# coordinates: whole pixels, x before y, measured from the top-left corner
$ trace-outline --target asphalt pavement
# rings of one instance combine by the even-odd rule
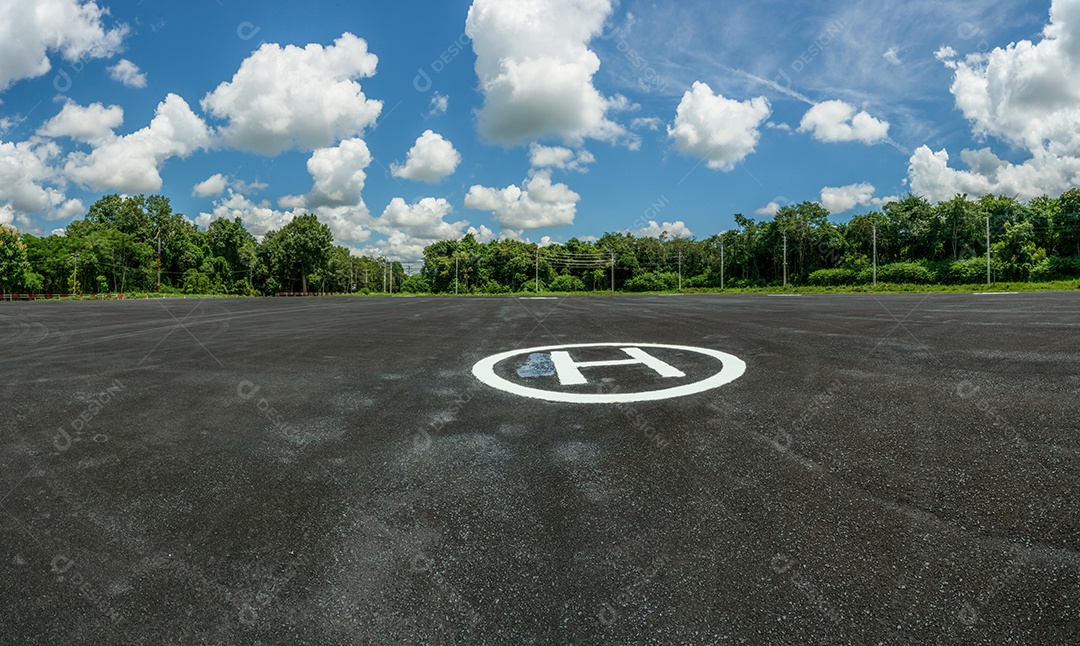
[[[271,644],[1007,644],[1080,644],[1080,291],[1015,295],[627,296],[539,299],[461,298],[182,299],[133,301],[0,303],[0,644]]]

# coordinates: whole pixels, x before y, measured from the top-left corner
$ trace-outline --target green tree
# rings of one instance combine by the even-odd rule
[[[933,259],[940,255],[942,246],[941,225],[931,204],[922,197],[909,194],[899,201],[886,204],[883,208],[886,227],[878,227],[878,238],[879,258],[885,257],[892,261],[899,262],[915,259]]]
[[[312,213],[296,217],[279,231],[269,232],[264,240],[265,245],[269,239],[271,246],[271,265],[279,280],[285,284],[291,284],[299,276],[301,283],[301,291],[307,292],[307,279],[310,274],[320,272],[327,268],[333,243],[332,234],[328,226],[319,222],[317,216]]]
[[[1047,257],[1044,251],[1037,248],[1032,224],[1028,222],[1017,223],[1005,222],[1004,227],[1004,232],[999,241],[992,244],[992,250],[1001,265],[1003,277],[1008,280],[1027,280],[1033,267]]]
[[[207,247],[213,260],[207,268],[213,282],[229,293],[246,294],[252,291],[252,281],[254,269],[256,240],[244,227],[241,219],[238,217],[232,220],[221,218],[214,221],[209,225],[206,234]]]
[[[981,246],[986,247],[979,234],[980,230],[979,205],[969,200],[967,194],[958,194],[951,200],[939,203],[935,208],[943,229],[943,233],[948,243],[950,257],[955,260],[960,258],[961,252],[965,247],[973,250]]]
[[[1053,226],[1055,243],[1053,250],[1058,256],[1080,256],[1080,190],[1070,189],[1058,198],[1058,211],[1055,217]]]
[[[30,281],[31,267],[27,255],[27,247],[22,240],[18,231],[12,226],[4,224],[0,226],[0,292],[5,293],[20,291]]]

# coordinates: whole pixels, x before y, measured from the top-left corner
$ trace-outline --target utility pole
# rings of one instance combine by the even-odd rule
[[[611,253],[611,290],[613,294],[615,291],[615,253],[613,250]]]
[[[77,261],[80,253],[71,253],[74,260],[73,285],[73,289],[75,293],[81,293],[81,289],[80,291],[77,278]]]
[[[678,288],[680,292],[682,289],[682,252],[680,249],[678,256],[678,273],[679,277],[678,282]]]
[[[458,264],[459,260],[456,254],[454,258],[455,270],[455,295],[458,295],[458,287],[459,283],[458,274]]]
[[[160,279],[161,275],[161,242],[160,235],[161,231],[159,226],[156,238],[157,238],[157,261],[158,265],[157,272],[157,292],[160,293],[161,291],[161,283]]]
[[[537,244],[536,258],[536,262],[535,293],[539,293],[538,269],[539,267],[539,251],[540,247]]]
[[[787,236],[788,235],[784,234],[783,239],[783,286],[786,287],[787,285]]]
[[[721,264],[720,268],[721,280],[721,290],[725,289],[724,288],[724,282],[725,260],[725,252],[724,239],[721,233]]]
[[[877,260],[877,245],[876,226],[876,222],[872,222],[873,253],[873,268],[872,272],[873,278],[873,285],[876,286]]]
[[[986,216],[986,235],[987,257],[987,284],[991,285],[991,261],[990,238],[990,218]]]

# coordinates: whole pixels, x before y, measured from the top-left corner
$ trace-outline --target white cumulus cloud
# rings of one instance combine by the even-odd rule
[[[153,192],[160,190],[162,183],[160,169],[170,157],[185,157],[210,143],[210,133],[204,122],[194,113],[182,98],[170,93],[158,106],[149,126],[126,136],[111,136],[96,142],[91,153],[76,152],[69,155],[64,171],[69,178],[97,190],[117,190],[130,193]]]
[[[126,59],[122,59],[115,65],[107,68],[112,79],[117,81],[128,87],[137,88],[145,88],[147,84],[147,80],[146,76],[137,65]]]
[[[570,172],[588,172],[588,165],[595,162],[595,158],[588,150],[580,150],[576,152],[568,148],[544,146],[534,142],[530,147],[530,164],[534,169],[551,168],[556,168]]]
[[[124,112],[120,106],[114,105],[106,107],[100,103],[94,103],[84,107],[72,102],[67,102],[58,114],[41,126],[38,131],[39,135],[56,138],[61,137],[69,137],[76,140],[91,143],[111,137],[114,130],[124,122]]]
[[[279,229],[292,220],[295,214],[273,209],[269,202],[265,200],[259,203],[255,203],[239,193],[229,190],[227,197],[215,201],[213,209],[210,213],[203,212],[195,220],[196,224],[205,229],[214,221],[223,218],[230,219],[241,218],[245,226],[256,238],[261,239],[269,231]]]
[[[768,102],[763,96],[747,101],[736,101],[714,93],[707,83],[695,82],[691,90],[685,93],[678,107],[674,124],[668,127],[668,134],[682,154],[705,160],[709,168],[725,171],[730,171],[740,162],[753,152],[759,140],[761,127],[772,112]]]
[[[776,201],[771,201],[766,205],[756,210],[755,213],[762,216],[773,216],[780,211],[781,207]]]
[[[366,181],[366,169],[373,159],[366,144],[362,139],[355,138],[343,141],[337,146],[315,150],[307,163],[307,169],[314,182],[313,190],[308,195],[300,197],[287,196],[279,200],[282,206],[297,208],[309,208],[321,206],[357,206],[363,204],[361,193]]]
[[[418,181],[431,182],[437,182],[454,173],[461,160],[461,156],[451,142],[431,130],[426,130],[416,141],[413,147],[408,152],[405,165],[393,164],[391,170],[394,176]]]
[[[218,172],[202,182],[196,184],[193,188],[193,195],[200,197],[207,197],[219,195],[223,193],[228,184],[228,178]]]
[[[897,199],[893,196],[882,198],[875,198],[876,189],[872,184],[864,182],[840,187],[823,187],[820,192],[821,204],[825,209],[834,214],[846,212],[858,206],[870,206],[878,208],[889,202]]]
[[[461,237],[469,223],[465,221],[447,223],[444,218],[453,211],[453,206],[444,198],[424,198],[413,204],[408,204],[401,198],[393,198],[380,217],[372,226],[377,230],[384,233],[402,232],[412,238],[424,241],[429,245],[432,241],[456,239]]]
[[[799,132],[809,132],[816,139],[823,142],[861,142],[867,144],[873,144],[885,141],[888,137],[889,123],[875,118],[865,111],[860,111],[854,106],[839,100],[821,102],[811,107],[801,120]]]
[[[659,224],[655,221],[650,220],[647,226],[632,232],[636,237],[644,237],[659,238],[663,235],[668,238],[691,237],[693,234],[683,221],[677,221],[673,223],[667,222]]]
[[[487,139],[504,144],[518,144],[544,137],[557,137],[572,145],[578,145],[586,138],[614,141],[626,136],[626,129],[607,118],[609,110],[619,107],[620,101],[603,96],[593,84],[593,77],[600,68],[600,60],[588,46],[590,40],[601,33],[606,19],[613,10],[612,0],[475,0],[470,8],[466,24],[466,34],[471,38],[476,58],[476,71],[485,100],[478,117],[480,131]]]
[[[23,214],[35,212],[59,206],[65,201],[64,191],[55,186],[56,172],[51,164],[60,152],[56,144],[35,138],[25,142],[0,142],[0,204],[14,214]]]
[[[106,58],[118,53],[129,30],[125,24],[107,30],[102,20],[109,12],[95,3],[81,0],[9,0],[0,4],[0,91],[7,89],[14,81],[42,76],[52,69],[49,53],[59,53],[64,60],[72,63],[88,59]]]
[[[346,32],[330,46],[310,44],[303,48],[290,45],[264,44],[243,62],[231,81],[223,83],[201,101],[202,108],[210,114],[227,121],[222,131],[224,139],[235,148],[273,156],[291,148],[307,150],[329,146],[339,140],[356,136],[375,123],[382,109],[382,101],[368,100],[356,79],[374,76],[379,59],[368,51],[366,41]]]
[[[510,186],[501,190],[475,185],[471,187],[465,199],[466,208],[492,212],[498,222],[505,228],[533,229],[573,224],[576,213],[576,206],[581,196],[562,183],[552,183],[549,171],[538,171],[520,187]]]
[[[927,145],[916,149],[909,161],[909,179],[912,190],[930,199],[948,199],[958,192],[977,194],[993,193],[1014,195],[1021,199],[1062,192],[1080,183],[1080,3],[1076,0],[1053,0],[1048,23],[1037,42],[1024,40],[958,60],[956,50],[941,48],[935,56],[955,73],[951,89],[957,105],[971,124],[974,135],[981,138],[997,138],[1031,155],[1025,162],[1014,164],[1001,159],[989,149],[961,151],[960,157],[968,169],[952,168],[947,150],[932,151]]]

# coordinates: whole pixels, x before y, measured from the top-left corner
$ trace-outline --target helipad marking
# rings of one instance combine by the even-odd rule
[[[580,368],[643,364],[651,368],[665,378],[684,377],[685,373],[650,355],[637,347],[623,347],[622,350],[632,359],[585,362],[575,362],[568,351],[551,351],[550,356],[562,385],[583,385],[589,382],[580,371]]]
[[[472,370],[474,376],[483,383],[499,390],[524,397],[562,403],[626,403],[661,400],[695,394],[720,387],[740,377],[745,372],[746,364],[733,355],[715,350],[689,346],[643,343],[593,343],[550,346],[513,350],[488,357],[476,363]],[[653,369],[662,378],[683,377],[685,373],[646,352],[641,348],[659,348],[695,353],[715,358],[721,362],[720,372],[698,382],[652,391],[625,393],[578,393],[551,391],[523,386],[503,378],[495,373],[495,365],[517,356],[545,353],[550,354],[562,385],[583,385],[589,382],[580,372],[580,368],[643,364]],[[577,348],[591,348],[608,347],[618,348],[632,358],[622,360],[583,362],[575,362],[568,351]]]

